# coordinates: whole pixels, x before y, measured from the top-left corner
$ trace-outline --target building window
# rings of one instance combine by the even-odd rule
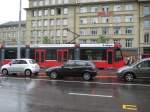
[[[102,23],[109,23],[109,17],[102,17]]]
[[[35,17],[39,14],[38,13],[35,9],[33,12],[33,17]]]
[[[51,30],[50,33],[50,37],[54,37],[55,35],[55,30]]]
[[[38,16],[42,16],[43,11],[41,10],[38,11]]]
[[[54,5],[56,4],[56,0],[51,0],[51,4]]]
[[[90,28],[90,34],[93,35],[97,35],[98,31],[98,29],[96,28]]]
[[[149,28],[150,26],[150,20],[144,20],[144,28]]]
[[[60,40],[56,40],[56,44],[60,44]]]
[[[33,29],[35,27],[37,27],[37,21],[32,21],[32,25]]]
[[[114,39],[114,45],[116,43],[120,43],[120,39]]]
[[[149,33],[145,33],[144,36],[144,44],[149,44],[150,40]]]
[[[37,35],[37,31],[32,31],[31,34],[32,32],[32,37],[36,37]]]
[[[48,36],[48,31],[45,30],[43,33],[44,36]]]
[[[114,35],[122,34],[121,33],[121,28],[117,26],[118,27],[114,27]]]
[[[89,12],[93,12],[93,13],[98,11],[98,7],[91,7],[91,11]]]
[[[132,47],[132,39],[126,39],[125,42],[126,47],[129,48],[127,47]]]
[[[44,11],[44,16],[47,16],[48,14],[48,10],[46,8]]]
[[[69,3],[69,0],[64,0],[64,4],[65,4]]]
[[[33,2],[33,7],[36,7],[37,5],[37,1],[33,1],[32,4]]]
[[[126,27],[125,34],[133,34],[133,27]]]
[[[49,0],[45,0],[45,5],[49,5]]]
[[[67,32],[68,34],[67,30],[63,30],[63,36],[67,36]]]
[[[53,19],[50,20],[50,24],[51,26],[55,25],[55,20]]]
[[[63,25],[68,25],[68,19],[63,19]]]
[[[43,0],[39,1],[39,6],[43,6],[44,2]]]
[[[57,9],[57,15],[61,15],[61,8],[57,8],[56,11]]]
[[[61,19],[57,19],[56,22],[57,25],[61,25]]]
[[[42,31],[38,31],[38,37],[42,37],[43,36],[43,32]]]
[[[80,40],[80,44],[86,44],[87,42],[87,40]]]
[[[51,9],[51,15],[55,15],[55,10],[53,9]]]
[[[39,27],[43,26],[43,21],[41,20],[38,21],[38,25]]]
[[[129,4],[125,5],[125,10],[133,10],[133,5],[132,4]]]
[[[61,36],[61,30],[56,30],[56,36]]]
[[[125,22],[133,22],[133,16],[125,16]]]
[[[108,35],[109,33],[109,27],[103,27],[102,30],[102,35]]]
[[[48,26],[48,20],[44,20],[44,26]]]
[[[121,6],[119,5],[115,5],[113,11],[121,11]]]
[[[84,29],[80,29],[80,35],[85,36],[83,35],[87,35],[87,29],[83,28]]]
[[[102,6],[102,11],[106,14],[108,14],[109,10],[109,6]]]
[[[121,17],[120,16],[117,16],[113,17],[113,22],[116,23],[120,23],[121,21]]]
[[[144,6],[144,13],[143,11],[144,15],[144,16],[149,15],[150,15],[150,6]]]
[[[93,24],[97,24],[98,22],[98,17],[91,17],[90,19],[90,23]]]
[[[68,14],[68,8],[64,8],[64,14]]]
[[[80,13],[87,13],[88,12],[87,7],[80,7]]]
[[[62,4],[62,0],[58,0],[58,4]]]
[[[80,24],[87,24],[88,23],[87,18],[80,18]]]
[[[97,40],[90,40],[91,45],[92,44],[96,44],[97,42]]]

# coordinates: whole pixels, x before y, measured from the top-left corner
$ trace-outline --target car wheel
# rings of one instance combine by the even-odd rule
[[[3,75],[8,75],[8,70],[7,69],[3,69],[2,72]]]
[[[25,76],[31,76],[32,74],[31,70],[27,69],[26,71],[25,69]]]
[[[134,80],[134,76],[133,73],[126,73],[124,77],[125,81],[130,82],[132,82]]]
[[[55,72],[51,72],[50,74],[50,78],[55,79],[59,78],[58,77],[58,74]]]
[[[83,79],[86,81],[88,81],[92,79],[92,77],[90,73],[87,72],[83,74]]]

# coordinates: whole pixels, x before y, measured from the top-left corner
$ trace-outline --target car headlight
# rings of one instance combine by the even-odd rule
[[[116,72],[119,73],[120,73],[124,70],[120,69]]]
[[[48,72],[52,69],[49,68],[45,70],[47,71],[45,72]]]

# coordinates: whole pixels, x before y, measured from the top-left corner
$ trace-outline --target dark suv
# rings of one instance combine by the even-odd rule
[[[55,79],[59,77],[68,76],[78,77],[82,77],[83,79],[87,81],[93,79],[93,77],[97,75],[97,71],[95,66],[92,62],[88,61],[78,60],[70,60],[67,62],[62,66],[48,68],[46,71],[47,74],[50,78]]]

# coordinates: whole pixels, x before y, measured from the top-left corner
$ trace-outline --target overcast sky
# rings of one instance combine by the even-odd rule
[[[14,21],[18,21],[19,19],[19,6],[20,0],[1,0],[0,7],[0,24],[5,23],[3,22]],[[23,20],[27,19],[26,18],[26,13],[24,9],[23,8],[27,8],[28,6],[28,0],[22,0],[22,21]]]

